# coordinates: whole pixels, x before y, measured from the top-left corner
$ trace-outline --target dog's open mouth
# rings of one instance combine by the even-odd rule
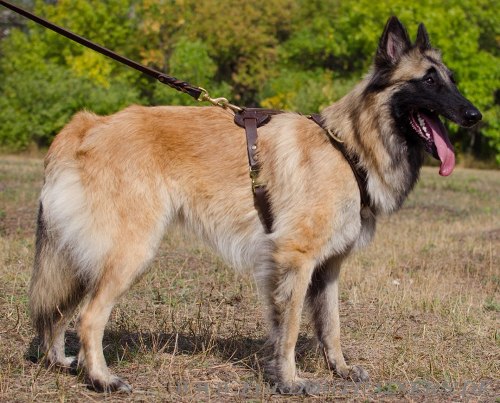
[[[442,162],[439,173],[443,176],[447,176],[451,174],[455,166],[455,156],[453,147],[449,139],[447,131],[437,115],[429,110],[419,110],[410,112],[410,123],[412,128],[420,137],[423,141],[426,151]]]

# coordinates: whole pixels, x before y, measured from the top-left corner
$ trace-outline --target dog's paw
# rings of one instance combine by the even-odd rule
[[[367,382],[369,381],[369,377],[368,373],[364,368],[360,366],[355,365],[350,368],[350,370],[348,376],[352,381],[357,382]]]
[[[341,368],[336,368],[336,371],[339,376],[345,379],[354,381],[355,382],[365,382],[369,381],[369,376],[367,371],[363,367],[356,365],[352,366],[348,366]]]
[[[123,393],[127,393],[127,394],[132,392],[132,387],[126,382],[120,378],[116,376],[112,376],[108,381],[104,381],[99,379],[95,379],[89,378],[89,386],[96,391],[99,392],[109,393],[114,392]]]
[[[284,395],[315,395],[319,394],[320,390],[319,384],[309,380],[299,378],[292,382],[279,382],[275,385],[275,389],[277,393]]]
[[[75,363],[77,363],[76,357],[72,356],[67,356],[69,357],[63,356],[64,357],[56,356],[51,356],[49,355],[45,363],[48,368],[56,368],[59,370],[65,371],[72,372],[75,367]]]

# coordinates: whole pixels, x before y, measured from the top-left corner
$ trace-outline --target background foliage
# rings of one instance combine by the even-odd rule
[[[500,21],[496,0],[425,0],[420,2],[356,0],[255,0],[251,2],[224,0],[110,0],[105,2],[93,0],[38,1],[26,0],[16,2],[59,24],[133,59],[208,89],[215,96],[225,96],[242,105],[289,109],[304,112],[315,112],[344,95],[367,70],[385,22],[390,15],[398,15],[414,37],[419,22],[424,21],[435,45],[442,50],[445,61],[455,72],[461,91],[482,110],[485,122],[470,131],[451,125],[450,130],[460,155],[471,154],[478,158],[500,160]],[[75,111],[87,108],[102,114],[111,113],[131,103],[150,104],[193,104],[192,100],[125,67],[2,9],[0,15],[0,148],[11,151],[23,150],[32,144],[45,147]]]

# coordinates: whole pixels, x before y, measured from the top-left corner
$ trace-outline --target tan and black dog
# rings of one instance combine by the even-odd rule
[[[450,70],[442,63],[440,53],[431,47],[425,27],[420,24],[415,44],[411,44],[406,29],[394,16],[387,22],[370,72],[349,94],[320,113],[327,127],[336,134],[367,175],[367,188],[371,205],[360,208],[360,193],[351,167],[341,153],[333,147],[325,131],[305,116],[293,113],[281,113],[259,129],[258,156],[261,167],[259,180],[267,186],[274,222],[271,233],[266,233],[255,208],[248,170],[244,130],[233,123],[233,112],[215,107],[130,107],[106,118],[87,112],[78,113],[55,139],[45,159],[45,182],[41,193],[34,269],[30,291],[31,313],[49,363],[65,367],[79,364],[96,390],[130,391],[132,387],[109,371],[102,350],[103,332],[114,304],[147,268],[166,230],[175,223],[200,237],[236,269],[252,269],[265,297],[273,356],[269,364],[269,376],[285,391],[307,390],[308,384],[296,375],[295,350],[303,304],[309,305],[318,338],[330,368],[343,377],[358,381],[368,380],[368,373],[359,366],[347,366],[341,350],[338,296],[338,282],[341,263],[350,252],[372,240],[377,216],[397,211],[417,181],[425,150],[441,161],[440,175],[450,175],[455,165],[454,151],[438,114],[462,126],[471,126],[481,119],[481,113],[459,93]],[[64,335],[68,322],[82,301],[79,325],[81,348],[78,358],[64,356]]]

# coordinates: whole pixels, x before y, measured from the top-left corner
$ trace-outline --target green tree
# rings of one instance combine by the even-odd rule
[[[454,70],[462,92],[482,110],[484,117],[483,123],[468,131],[451,125],[450,129],[459,153],[473,151],[478,156],[495,156],[500,164],[500,72],[499,65],[500,17],[496,10],[496,0],[428,0],[410,3],[405,0],[285,0],[244,2],[233,0],[112,0],[104,2],[95,0],[71,0],[45,1],[37,0],[34,11],[49,19],[124,55],[196,85],[205,87],[214,96],[224,96],[241,105],[280,108],[313,113],[343,96],[366,71],[370,64],[385,22],[390,15],[397,15],[407,26],[414,37],[418,22],[425,23],[435,46],[443,51],[445,61]],[[0,108],[0,146],[18,150],[33,142],[47,144],[71,114],[83,106],[102,113],[110,113],[129,103],[159,104],[194,104],[191,98],[156,83],[132,70],[36,25],[3,16],[0,22]],[[25,0],[23,4],[29,6],[34,2]]]
[[[115,111],[131,103],[141,102],[139,88],[130,83],[132,75],[129,69],[93,52],[33,23],[28,23],[25,29],[14,29],[0,43],[0,111],[0,147],[9,150],[19,150],[25,148],[32,143],[42,146],[47,146],[56,134],[76,111],[85,108],[105,114]],[[87,1],[62,1],[55,6],[39,2],[35,8],[36,12],[61,25],[67,26],[79,33],[87,34],[97,41],[96,34],[103,34],[103,40],[108,42],[110,47],[122,47],[129,49],[128,40],[131,34],[132,25],[125,21],[131,6],[131,2],[118,0],[106,2],[108,9],[100,2],[95,1],[95,8],[90,7]],[[100,22],[106,20],[108,14],[114,15],[108,25]],[[122,28],[113,29],[114,25],[123,24]]]
[[[24,69],[6,76],[3,85],[2,97],[0,97],[0,145],[9,150],[15,150],[24,149],[32,143],[42,147],[49,145],[54,136],[69,120],[76,111],[86,109],[105,114],[124,107],[138,100],[138,92],[116,83],[111,84],[105,88],[86,79],[73,75],[70,70],[55,64],[44,64],[45,69]]]
[[[217,68],[214,79],[219,84],[228,83],[233,89],[232,99],[247,104],[254,104],[258,98],[258,93],[269,76],[276,73],[273,67],[277,57],[276,50],[280,40],[287,36],[290,20],[295,4],[294,0],[257,0],[250,2],[223,0],[178,0],[170,2],[164,2],[153,0],[144,0],[138,10],[142,21],[141,30],[146,41],[143,61],[164,69],[168,68],[170,58],[178,40],[200,41],[205,44],[209,57],[214,61]]]
[[[370,64],[385,22],[390,15],[397,15],[408,27],[410,35],[414,36],[419,22],[425,23],[434,45],[442,50],[445,61],[455,72],[461,91],[483,111],[484,119],[482,124],[471,130],[460,129],[452,124],[450,128],[459,151],[476,151],[476,155],[494,154],[500,164],[500,107],[499,102],[500,74],[499,64],[500,18],[496,10],[497,2],[493,0],[461,0],[410,2],[403,0],[383,0],[376,2],[369,0],[343,1],[336,0],[299,0],[293,19],[290,38],[280,44],[279,59],[280,70],[297,72],[299,78],[304,70],[319,70],[333,77],[330,100],[335,100],[344,93],[350,82],[358,79],[366,70]],[[266,89],[264,103],[269,104],[274,99],[281,99],[288,89],[271,83]],[[293,96],[286,106],[294,106]],[[299,86],[307,85],[307,80],[303,80]],[[269,86],[278,92],[269,91]],[[315,106],[316,101],[312,101],[311,107]]]

